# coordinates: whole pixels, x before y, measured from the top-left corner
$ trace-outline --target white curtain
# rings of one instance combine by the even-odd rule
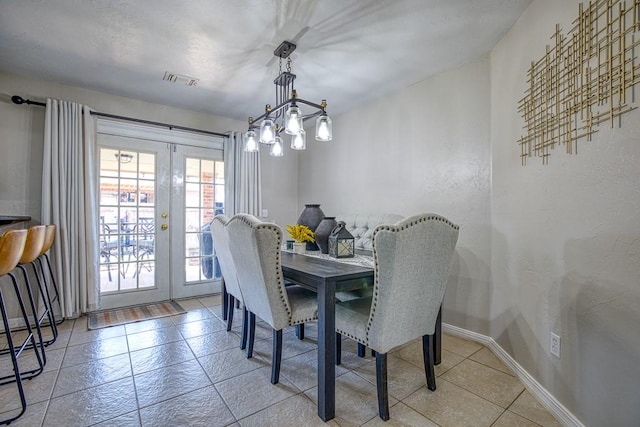
[[[97,226],[97,211],[95,190],[96,184],[96,163],[95,159],[96,147],[96,126],[89,107],[71,102],[52,99],[48,99],[46,104],[42,184],[42,224],[57,224],[57,233],[53,249],[54,269],[57,275],[56,279],[61,295],[62,313],[64,317],[74,317],[98,307],[99,287],[98,264],[99,260]]]
[[[259,152],[249,153],[243,151],[244,141],[244,135],[239,132],[231,132],[224,142],[225,186],[225,214],[229,217],[237,213],[248,213],[256,216],[260,215],[262,206],[261,189],[260,156]]]

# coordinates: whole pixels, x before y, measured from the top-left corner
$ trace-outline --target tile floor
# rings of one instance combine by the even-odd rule
[[[311,426],[325,424],[316,416],[316,329],[314,324],[307,324],[304,341],[297,340],[292,327],[284,335],[283,356],[280,385],[270,384],[271,334],[265,323],[258,322],[254,359],[246,359],[239,346],[240,319],[235,320],[234,331],[226,332],[221,316],[221,300],[219,296],[179,301],[188,312],[183,315],[90,331],[85,317],[61,323],[59,339],[47,352],[48,361],[43,374],[25,384],[29,405],[26,412],[13,426],[279,426]],[[426,389],[420,342],[416,341],[392,352],[388,364],[391,421],[384,423],[378,418],[374,358],[357,358],[355,343],[343,341],[342,365],[336,368],[336,418],[326,424],[333,426],[555,426],[560,425],[488,349],[476,343],[444,334],[442,363],[436,367],[437,392]],[[15,385],[0,386],[0,420],[20,406]],[[0,375],[11,368],[8,356],[0,357]],[[33,361],[23,357],[23,365]]]

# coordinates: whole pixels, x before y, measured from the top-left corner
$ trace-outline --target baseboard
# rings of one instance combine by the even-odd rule
[[[540,402],[546,408],[561,422],[566,426],[584,427],[584,424],[563,405],[547,390],[539,383],[502,348],[497,343],[494,339],[488,336],[454,326],[449,324],[443,323],[443,332],[482,344],[491,350],[506,366],[512,370],[525,386]]]

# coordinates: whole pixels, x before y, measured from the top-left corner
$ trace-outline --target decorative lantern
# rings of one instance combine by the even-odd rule
[[[337,258],[342,258],[353,257],[355,252],[355,242],[354,238],[345,227],[345,222],[340,221],[336,227],[332,231],[328,239],[328,251],[330,256]]]

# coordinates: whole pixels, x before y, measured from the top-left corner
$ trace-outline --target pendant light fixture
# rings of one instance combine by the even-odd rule
[[[294,87],[295,74],[291,73],[291,53],[296,49],[296,45],[287,41],[283,41],[273,53],[278,57],[280,62],[279,74],[274,81],[276,88],[275,108],[271,108],[270,104],[266,105],[264,113],[256,118],[249,117],[248,121],[249,127],[245,135],[244,151],[255,152],[259,150],[259,144],[270,145],[270,155],[279,157],[284,155],[284,145],[281,134],[291,135],[291,148],[295,150],[306,150],[306,133],[304,129],[304,121],[317,117],[315,139],[319,141],[332,141],[332,122],[326,112],[327,101],[323,99],[320,105],[298,98],[297,93]],[[304,116],[299,104],[312,107],[313,111]],[[287,60],[286,71],[281,70],[283,58]]]

